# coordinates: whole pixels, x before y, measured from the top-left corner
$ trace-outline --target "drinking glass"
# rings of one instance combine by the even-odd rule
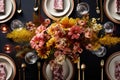
[[[26,52],[25,58],[25,62],[29,64],[33,64],[36,63],[37,59],[38,61],[38,57],[36,53],[34,52],[28,52],[27,54]]]
[[[106,55],[106,48],[103,46],[102,45],[99,49],[92,51],[92,53],[99,57],[102,57]]]
[[[12,21],[10,25],[11,29],[13,30],[19,28],[23,28],[24,26],[24,25],[20,20],[16,19]]]
[[[114,24],[112,22],[108,21],[109,22],[106,22],[103,26],[105,30],[106,33],[112,33],[114,29]]]
[[[76,11],[78,16],[80,17],[88,13],[89,11],[89,7],[88,3],[84,2],[80,2],[82,3],[77,4]]]

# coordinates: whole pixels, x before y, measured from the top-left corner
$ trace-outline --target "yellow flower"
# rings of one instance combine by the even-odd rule
[[[48,49],[54,44],[55,40],[55,38],[53,36],[50,40],[49,39],[47,43],[46,41],[46,46]]]

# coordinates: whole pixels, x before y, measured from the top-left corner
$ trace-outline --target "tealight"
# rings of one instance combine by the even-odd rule
[[[6,53],[11,53],[12,49],[11,45],[10,44],[6,44],[4,47],[5,54]]]
[[[3,33],[7,33],[8,32],[8,28],[6,24],[2,24],[1,27],[1,32]]]

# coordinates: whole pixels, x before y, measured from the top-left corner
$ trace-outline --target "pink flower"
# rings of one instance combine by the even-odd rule
[[[92,36],[92,31],[89,29],[88,28],[85,32],[85,37],[87,38],[91,38]]]
[[[46,28],[46,27],[42,25],[41,25],[36,29],[35,33],[38,34],[47,29]]]
[[[74,27],[70,28],[70,31],[68,33],[69,36],[71,36],[71,39],[77,39],[81,36],[80,35],[83,31],[84,30],[80,27],[76,25],[77,26],[72,26]]]
[[[91,50],[92,50],[92,44],[88,44],[86,47],[86,49]]]
[[[80,44],[77,42],[75,42],[73,46],[73,53],[78,53],[76,52],[82,53],[83,49],[81,47],[80,49]]]
[[[31,39],[30,43],[32,48],[37,50],[38,49],[42,47],[43,47],[43,46],[45,42],[44,38],[44,34],[42,32],[41,34],[37,34]]]
[[[82,26],[84,26],[86,23],[86,21],[82,20],[78,20],[78,24]]]

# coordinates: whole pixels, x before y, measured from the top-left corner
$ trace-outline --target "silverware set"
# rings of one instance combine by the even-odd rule
[[[85,80],[85,73],[86,65],[84,64],[80,64],[80,57],[77,59],[79,60],[77,64],[78,74],[78,80],[80,80],[80,68],[82,71],[82,80]],[[103,80],[103,76],[104,74],[103,73],[104,69],[103,71],[104,67],[104,62],[103,58],[100,62],[101,70],[101,80]],[[81,66],[80,67],[80,65],[81,65]]]

